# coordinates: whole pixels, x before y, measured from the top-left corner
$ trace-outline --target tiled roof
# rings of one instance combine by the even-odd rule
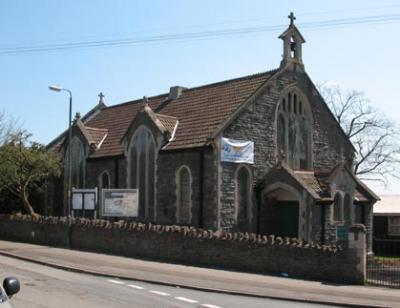
[[[357,202],[367,202],[370,200],[358,189],[356,189],[354,195],[354,201]]]
[[[316,174],[311,171],[294,171],[296,178],[300,180],[308,189],[316,195],[318,195],[321,200],[331,200],[330,186],[329,188],[328,178],[327,174]],[[354,202],[360,202],[362,203],[371,201],[369,197],[364,193],[359,185],[358,185],[354,193]],[[358,183],[359,180],[355,182]]]
[[[121,143],[121,138],[125,133],[135,116],[144,106],[143,99],[105,108],[98,114],[86,123],[87,126],[99,128],[108,129],[108,134],[101,147],[90,156],[93,157],[114,156],[123,154],[123,147]],[[153,110],[164,101],[167,95],[162,95],[164,96],[154,97],[149,104]]]
[[[172,135],[175,129],[178,120],[176,117],[168,116],[160,114],[157,114],[157,117],[170,134],[171,135]]]
[[[46,147],[47,149],[53,151],[58,152],[60,151],[62,147],[62,143],[63,143],[66,136],[67,136],[68,130],[66,130],[63,132],[49,143]],[[102,102],[101,102],[95,106],[81,118],[82,123],[84,124],[92,118],[97,114],[104,108],[106,107],[104,103]]]
[[[313,171],[294,171],[295,176],[311,191],[316,195],[320,197],[321,198],[329,198],[330,196],[328,192],[327,191],[327,187],[326,183],[324,183],[319,179],[316,176]]]
[[[107,135],[108,131],[108,129],[103,129],[88,127],[87,126],[85,127],[90,137],[91,142],[92,142],[97,146],[95,147],[99,147],[99,146],[103,140]]]
[[[174,139],[167,145],[166,149],[178,149],[202,146],[206,144],[208,136],[212,133],[243,103],[277,70],[272,71],[188,89],[184,90],[179,98],[172,100],[168,100],[168,94],[148,98],[148,104],[151,109],[156,112],[158,118],[168,130],[174,129],[177,119],[179,123]],[[112,156],[124,154],[121,140],[135,116],[144,107],[144,103],[142,99],[104,108],[90,120],[86,122],[85,126],[104,129],[108,129],[108,134],[100,148],[90,156],[95,157]]]

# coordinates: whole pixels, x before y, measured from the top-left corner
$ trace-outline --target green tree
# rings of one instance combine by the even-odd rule
[[[26,212],[31,215],[35,214],[34,210],[29,200],[30,191],[41,186],[46,178],[50,175],[60,175],[60,160],[56,153],[47,151],[43,145],[29,140],[30,135],[24,132],[21,132],[10,137],[9,141],[0,147],[0,191],[6,190],[19,198]]]

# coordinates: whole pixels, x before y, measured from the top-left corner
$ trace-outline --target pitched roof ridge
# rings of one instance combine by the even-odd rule
[[[199,86],[188,88],[183,92],[188,92],[188,91],[200,89],[204,88],[217,86],[232,82],[243,80],[250,79],[262,76],[263,75],[268,75],[279,70],[279,68],[275,68],[277,69],[272,69],[268,71],[260,72],[252,74],[234,78],[216,82]]]
[[[139,98],[141,99],[136,99],[134,100],[121,103],[114,105],[107,106],[107,107],[102,110],[111,109],[116,107],[120,107],[126,105],[134,104],[143,103],[143,98]],[[147,98],[150,104],[151,102],[151,100],[154,99],[160,98],[166,96],[164,97],[168,97],[168,93],[164,93],[158,95],[147,97]]]
[[[263,75],[268,75],[279,70],[279,68],[275,68],[277,69],[272,69],[267,71],[256,73],[248,75],[220,81],[215,82],[203,85],[193,87],[184,89],[184,92],[201,89],[204,88],[212,87],[221,85],[242,80],[250,79],[262,76]],[[143,99],[141,97],[140,99],[136,99],[134,100],[121,103],[115,105],[111,105],[104,108],[102,109],[105,110],[110,109],[118,107],[125,105],[135,104],[142,103]],[[153,96],[148,97],[149,102],[151,103],[151,100],[161,98],[165,96],[167,98],[169,94],[170,93],[162,93],[164,94],[160,94]]]
[[[103,110],[107,108],[107,107],[104,103],[102,104],[97,104],[84,115],[81,119],[82,122],[85,123],[90,120],[93,116],[99,113]],[[62,143],[64,136],[68,133],[68,129],[65,129],[65,130],[52,140],[46,145],[46,149],[50,149],[58,143]]]

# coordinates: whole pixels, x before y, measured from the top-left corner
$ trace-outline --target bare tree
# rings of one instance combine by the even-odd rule
[[[11,137],[16,135],[20,132],[22,131],[21,125],[20,125],[19,121],[18,121],[13,118],[6,115],[4,111],[0,111],[0,146],[3,145],[11,140]]]
[[[396,123],[391,120],[379,110],[373,107],[368,99],[363,92],[352,90],[344,90],[337,86],[329,86],[325,84],[319,84],[318,89],[347,136],[353,144],[356,150],[356,154],[354,164],[354,171],[362,180],[380,181],[386,184],[390,177],[400,178],[400,139],[399,129]]]

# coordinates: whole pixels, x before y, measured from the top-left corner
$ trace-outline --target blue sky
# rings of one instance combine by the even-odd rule
[[[66,94],[52,92],[47,89],[49,84],[59,84],[73,91],[74,102],[73,111],[84,114],[98,102],[98,92],[104,91],[106,104],[110,105],[138,98],[167,92],[170,86],[179,85],[190,87],[268,70],[278,67],[282,52],[282,45],[277,36],[284,31],[288,23],[287,15],[292,10],[297,17],[296,22],[306,40],[303,51],[303,58],[307,72],[315,82],[332,81],[345,88],[363,90],[375,106],[383,110],[395,121],[400,120],[400,110],[398,98],[398,79],[400,40],[394,35],[400,32],[400,3],[396,1],[284,1],[228,1],[204,0],[200,1],[176,0],[140,1],[102,0],[70,1],[44,0],[40,1],[2,0],[0,4],[0,109],[20,120],[39,142],[47,143],[67,126],[68,107]],[[233,36],[203,37],[197,40],[157,42],[158,43],[83,49],[16,53],[4,53],[12,48],[28,46],[122,39],[147,39],[154,36],[238,29],[273,26],[277,29]],[[339,27],[308,27],[306,23],[343,19],[350,19],[350,23]],[[386,16],[386,21],[379,24],[354,24],[357,18],[373,17]],[[393,182],[387,192],[394,193],[400,189],[399,182]],[[382,188],[373,186],[379,192],[384,192]]]

